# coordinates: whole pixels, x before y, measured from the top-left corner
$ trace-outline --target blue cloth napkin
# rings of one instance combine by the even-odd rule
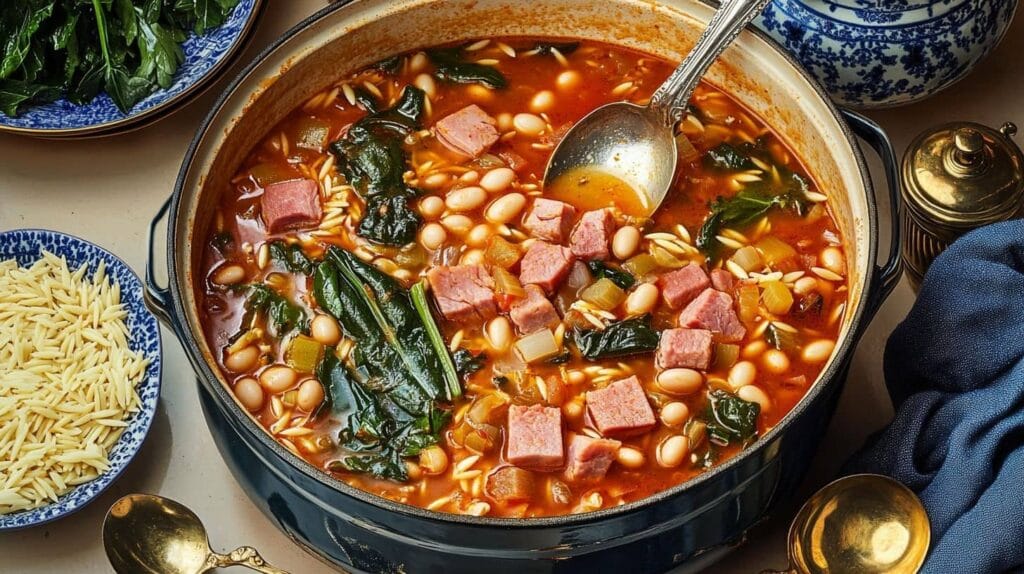
[[[932,551],[922,571],[926,574],[986,574],[1021,570],[1024,565],[1024,221],[996,224],[968,234],[943,253],[931,266],[916,303],[906,320],[895,329],[886,346],[884,362],[885,377],[897,409],[894,421],[849,462],[846,471],[883,473],[901,481],[918,494],[929,512],[932,528]]]

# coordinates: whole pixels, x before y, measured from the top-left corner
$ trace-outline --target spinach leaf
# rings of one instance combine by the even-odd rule
[[[410,293],[413,304],[426,330],[427,335],[434,350],[440,360],[447,389],[448,397],[453,399],[462,395],[459,373],[448,351],[448,348],[432,315],[426,293],[425,280],[422,280],[413,286]]]
[[[552,43],[550,42],[539,42],[534,45],[533,51],[538,55],[552,55],[553,49],[564,55],[570,54],[576,50],[579,46],[579,42]]]
[[[338,417],[355,406],[355,400],[352,388],[352,383],[348,372],[341,360],[337,357],[336,348],[327,348],[316,370],[315,376],[325,390],[325,397],[321,404],[312,414],[312,418],[316,418],[326,411]]]
[[[635,284],[636,280],[631,274],[623,270],[610,266],[604,262],[599,260],[593,260],[586,263],[594,279],[606,278],[622,289],[627,290]]]
[[[721,389],[717,389],[708,394],[708,406],[704,415],[709,441],[714,444],[721,446],[726,446],[734,442],[744,443],[757,435],[757,419],[760,412],[760,404],[745,401]]]
[[[435,75],[442,80],[455,83],[477,83],[492,89],[504,89],[507,85],[507,79],[494,67],[467,61],[462,47],[457,48],[435,49],[427,51],[428,57],[435,66]]]
[[[656,349],[660,340],[660,333],[652,328],[650,315],[645,315],[640,317],[625,320],[611,324],[602,330],[584,330],[577,328],[573,330],[573,341],[584,357],[589,360],[593,360],[652,352]]]
[[[720,171],[739,171],[757,168],[748,154],[742,152],[735,147],[728,143],[722,143],[717,146],[709,150],[704,157],[704,164],[707,168]]]
[[[373,67],[387,74],[395,74],[400,70],[402,63],[402,58],[399,56],[395,56],[379,61]]]
[[[264,284],[251,284],[241,287],[248,293],[245,306],[248,313],[265,313],[268,324],[272,326],[277,337],[282,337],[291,331],[297,329],[303,332],[308,332],[308,320],[305,310],[301,307],[293,303]]]
[[[294,273],[300,273],[311,275],[314,269],[314,264],[305,253],[300,244],[288,244],[280,240],[274,240],[269,245],[269,251],[271,260],[282,265],[286,269]]]
[[[367,209],[357,229],[359,235],[371,241],[385,245],[400,246],[412,242],[422,221],[418,213],[410,207],[409,201],[419,193],[406,185],[403,179],[406,163],[406,157],[402,145],[403,138],[419,127],[424,108],[425,93],[409,85],[394,108],[371,113],[352,125],[344,137],[329,146],[336,159],[339,170],[366,201]]]
[[[452,359],[456,370],[460,378],[464,380],[470,375],[484,368],[486,357],[483,353],[475,354],[464,348],[458,348],[452,355]]]
[[[700,228],[696,241],[696,246],[709,255],[713,254],[717,244],[716,237],[724,227],[741,227],[752,223],[773,208],[791,209],[802,214],[805,203],[803,196],[788,192],[774,195],[755,189],[744,189],[731,198],[720,197],[710,205],[710,213]]]

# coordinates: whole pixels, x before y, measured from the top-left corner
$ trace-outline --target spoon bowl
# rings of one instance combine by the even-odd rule
[[[199,517],[185,506],[175,501],[155,495],[133,494],[121,498],[111,506],[103,522],[103,544],[109,560],[115,571],[121,574],[201,574],[214,568],[239,565],[267,574],[288,574],[283,571],[268,565],[253,548],[244,546],[224,556],[210,550],[207,532]]]
[[[788,542],[791,565],[790,572],[804,574],[915,574],[924,563],[930,544],[930,524],[926,511],[917,496],[904,485],[886,476],[863,474],[841,478],[822,488],[804,504],[791,525]]]

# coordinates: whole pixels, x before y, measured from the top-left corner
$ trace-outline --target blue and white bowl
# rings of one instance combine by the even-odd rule
[[[88,274],[93,274],[101,261],[105,262],[107,278],[120,284],[121,301],[128,313],[125,321],[129,331],[129,344],[131,349],[142,353],[150,362],[137,388],[140,399],[139,410],[130,416],[122,434],[109,453],[110,468],[96,479],[78,486],[54,503],[38,508],[0,516],[0,532],[34,526],[55,520],[79,510],[95,498],[119,477],[140,449],[151,425],[159,400],[161,380],[161,340],[158,322],[143,302],[143,287],[139,278],[125,262],[109,252],[80,238],[53,231],[28,229],[0,232],[0,260],[15,258],[21,267],[29,266],[39,259],[44,249],[66,259],[69,267],[73,270],[84,264],[88,266]]]
[[[931,96],[958,81],[998,45],[1011,23],[1017,7],[1017,0],[773,0],[756,22],[794,55],[829,91],[834,99],[843,105],[859,108],[880,108],[905,104]]]
[[[201,93],[242,51],[262,11],[264,0],[241,0],[222,26],[207,31],[201,36],[192,33],[181,46],[186,59],[173,78],[173,83],[168,89],[158,89],[134,106],[127,115],[122,113],[106,93],[102,92],[90,103],[81,106],[63,99],[47,104],[28,108],[20,116],[12,118],[0,113],[0,131],[50,138],[83,137],[113,134],[140,127],[165,115],[173,107],[182,105]]]

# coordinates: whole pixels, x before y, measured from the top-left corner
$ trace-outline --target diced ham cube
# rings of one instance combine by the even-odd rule
[[[602,389],[586,392],[586,401],[590,419],[601,434],[607,436],[626,436],[640,434],[654,427],[656,422],[654,413],[637,376],[617,381]]]
[[[506,459],[512,464],[520,467],[539,470],[552,470],[561,467],[564,462],[564,454],[562,434],[561,409],[537,405],[527,406],[511,405],[508,412],[508,431]]]
[[[712,354],[713,337],[710,331],[702,329],[690,329],[682,328],[666,330],[662,334],[657,353],[657,364],[661,369],[677,368],[681,367],[702,370],[707,370],[710,365]]]
[[[565,477],[569,482],[587,482],[599,480],[605,476],[616,456],[621,444],[618,440],[592,438],[584,435],[576,434],[569,441]]]
[[[746,329],[739,320],[733,305],[733,299],[731,295],[709,288],[704,291],[683,310],[679,317],[679,326],[685,327],[706,329],[717,335],[719,339],[725,342],[740,342],[746,334]]]
[[[491,147],[499,138],[496,126],[497,122],[477,105],[472,104],[439,120],[435,126],[435,132],[438,140],[453,151],[475,158],[481,155]]]
[[[609,246],[610,240],[615,230],[614,217],[610,209],[602,209],[598,210],[585,212],[580,219],[570,238],[571,249],[574,255],[584,260],[604,260],[609,258]]]
[[[308,227],[318,224],[322,216],[318,183],[309,179],[302,179],[275,183],[265,186],[261,200],[261,211],[264,222],[271,233],[289,229]]]
[[[701,266],[694,263],[690,264],[680,269],[661,275],[658,279],[658,284],[666,304],[673,309],[680,309],[694,299],[703,291],[711,286],[711,282]]]
[[[523,227],[533,236],[554,243],[562,243],[566,238],[572,228],[576,211],[574,207],[566,203],[559,201],[539,198],[534,201],[531,209],[523,222]]]
[[[561,282],[565,279],[571,269],[575,259],[571,251],[567,248],[541,241],[536,241],[529,248],[520,262],[520,282],[525,285],[534,284],[541,286],[548,294],[553,293]]]
[[[715,269],[709,273],[712,287],[716,290],[731,294],[735,287],[735,280],[733,275],[728,271],[721,269]]]
[[[542,288],[533,284],[524,285],[525,297],[517,300],[512,304],[509,314],[512,320],[523,335],[529,334],[546,327],[553,327],[560,322],[560,318],[554,306],[547,298]]]
[[[493,281],[485,268],[479,265],[464,265],[452,267],[435,267],[429,271],[427,277],[439,309],[446,319],[456,322],[479,321],[486,321],[498,315],[493,288]]]
[[[534,493],[535,485],[535,477],[531,471],[512,466],[506,466],[493,471],[486,479],[485,491],[488,496],[499,502],[516,501],[526,501],[531,499]]]

